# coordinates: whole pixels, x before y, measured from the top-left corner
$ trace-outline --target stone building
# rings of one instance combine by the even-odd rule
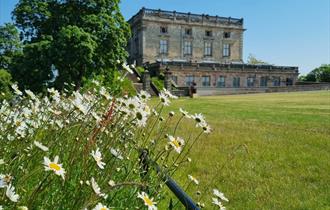
[[[139,66],[147,63],[154,74],[158,74],[166,69],[170,69],[173,81],[178,86],[190,86],[194,81],[199,87],[236,88],[249,88],[283,86],[290,86],[295,84],[298,74],[298,68],[294,67],[267,65],[256,65],[244,64],[243,59],[243,34],[245,30],[243,26],[243,19],[236,18],[194,14],[171,11],[155,10],[143,8],[127,22],[131,25],[132,33],[132,37],[129,42],[128,49],[131,62],[136,61]]]

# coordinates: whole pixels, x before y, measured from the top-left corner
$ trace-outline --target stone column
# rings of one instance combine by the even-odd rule
[[[143,73],[143,90],[144,90],[150,93],[151,88],[150,85],[150,74],[148,70],[144,70],[146,71]]]
[[[171,78],[172,72],[169,71],[169,67],[168,69],[167,67],[164,73],[165,74],[164,83],[164,88],[169,91],[171,92],[172,88]]]

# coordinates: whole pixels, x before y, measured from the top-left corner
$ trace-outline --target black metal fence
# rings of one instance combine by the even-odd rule
[[[150,163],[152,163],[153,167],[151,168],[157,171],[157,173],[161,173],[161,176],[166,185],[173,193],[187,210],[200,210],[200,209],[197,205],[190,197],[169,175],[165,173],[161,167],[155,162],[149,158],[148,154],[148,150],[144,149],[142,150],[141,151],[140,156],[141,174],[142,177],[146,175],[150,167]]]

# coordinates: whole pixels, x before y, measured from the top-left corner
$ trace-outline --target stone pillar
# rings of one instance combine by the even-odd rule
[[[150,85],[150,74],[148,70],[144,70],[146,71],[143,73],[143,90],[144,90],[150,93],[151,88]]]
[[[171,92],[172,88],[172,84],[171,79],[172,81],[171,75],[173,74],[169,71],[169,67],[168,69],[167,67],[164,73],[165,74],[164,83],[164,88],[169,91]]]

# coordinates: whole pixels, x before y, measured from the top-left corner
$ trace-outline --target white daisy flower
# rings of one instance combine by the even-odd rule
[[[3,208],[0,204],[0,210],[3,210]]]
[[[159,95],[160,100],[163,105],[165,106],[169,106],[170,102],[170,100],[169,100],[167,95],[165,95],[162,91]]]
[[[100,94],[106,98],[108,100],[112,99],[111,98],[111,97],[107,90],[102,86],[100,89]]]
[[[168,136],[170,145],[174,148],[177,153],[181,153],[182,150],[184,145],[184,140],[182,138],[178,137],[176,137],[176,138],[170,135]]]
[[[119,149],[110,148],[110,150],[111,154],[115,156],[117,158],[121,160],[123,160],[123,156],[122,156],[120,151],[119,150]]]
[[[19,195],[15,193],[15,187],[10,184],[7,186],[6,192],[6,196],[13,202],[18,202],[19,197],[20,197]]]
[[[64,169],[61,164],[58,163],[59,157],[57,156],[55,156],[54,161],[49,161],[51,160],[47,157],[44,157],[44,164],[43,162],[46,171],[49,171],[50,170],[55,172],[55,174],[61,176],[64,180],[65,176],[65,172],[66,173]]]
[[[112,180],[111,180],[108,182],[109,186],[114,187],[116,185],[114,181]]]
[[[191,118],[191,117],[187,111],[186,111],[181,108],[179,108],[179,110],[182,114],[184,116],[187,118]]]
[[[222,201],[220,201],[216,198],[212,198],[213,201],[212,202],[214,205],[218,206],[220,210],[226,210],[226,207],[223,206],[221,202]]]
[[[135,73],[133,71],[130,67],[128,67],[130,66],[125,63],[122,64],[123,69],[130,73],[131,74]]]
[[[163,93],[168,97],[173,99],[177,99],[178,97],[174,95],[169,91],[167,89],[163,88]]]
[[[34,141],[35,146],[36,146],[43,151],[47,152],[47,151],[50,149],[39,142],[38,141]]]
[[[218,197],[222,200],[228,202],[230,201],[224,196],[224,194],[217,189],[213,189],[213,194]]]
[[[153,201],[153,198],[149,198],[149,197],[145,192],[141,192],[140,194],[139,192],[137,197],[142,199],[143,200],[145,205],[148,207],[148,210],[157,210],[156,204],[157,203]]]
[[[160,115],[159,114],[155,109],[152,109],[152,113],[156,116]]]
[[[130,68],[133,68],[133,70],[136,66],[136,64],[134,63],[132,64],[130,64]]]
[[[199,114],[195,113],[197,114],[191,116],[196,122],[196,124],[197,122],[196,127],[201,127],[206,124],[204,116],[200,113]]]
[[[4,160],[2,159],[0,159],[0,165],[5,164]]]
[[[6,176],[2,174],[0,174],[0,188],[5,188],[7,185],[7,183],[4,178]]]
[[[190,180],[196,184],[197,186],[199,183],[199,181],[193,176],[192,175],[188,175],[189,180]]]
[[[96,162],[99,168],[104,169],[105,164],[106,165],[103,161],[102,163],[102,155],[100,151],[99,152],[99,148],[97,148],[96,151],[92,151],[91,154],[94,159]]]
[[[25,90],[25,92],[32,100],[36,100],[37,99],[35,95],[32,91],[28,90]]]
[[[95,180],[93,176],[91,179],[91,185],[93,190],[97,195],[106,199],[107,197],[107,195],[101,192],[101,190],[99,186]]]
[[[145,127],[147,123],[147,113],[143,110],[139,108],[140,109],[136,109],[135,112],[135,121],[137,125],[137,126],[141,127]]]
[[[145,101],[149,99],[151,96],[149,93],[143,90],[142,89],[138,95],[139,98]]]
[[[16,95],[22,95],[23,94],[18,88],[17,84],[12,84],[11,86],[14,91]]]
[[[140,105],[138,100],[136,99],[138,98],[133,97],[135,98],[131,98],[127,99],[126,104],[129,109],[129,110],[133,111],[139,107]]]
[[[170,117],[173,117],[175,115],[174,111],[170,111],[169,114]]]
[[[83,97],[79,92],[75,92],[73,93],[75,97],[72,101],[72,104],[80,111],[85,115],[88,113],[88,109],[90,109],[84,104],[83,103]]]
[[[109,210],[109,208],[108,208],[104,205],[102,203],[98,203],[92,210]]]
[[[201,122],[200,125],[202,128],[204,133],[211,133],[211,127],[204,121],[205,122]]]
[[[13,177],[9,174],[7,174],[3,175],[5,174],[0,174],[0,188],[4,188],[8,186],[10,184],[13,179]]]

